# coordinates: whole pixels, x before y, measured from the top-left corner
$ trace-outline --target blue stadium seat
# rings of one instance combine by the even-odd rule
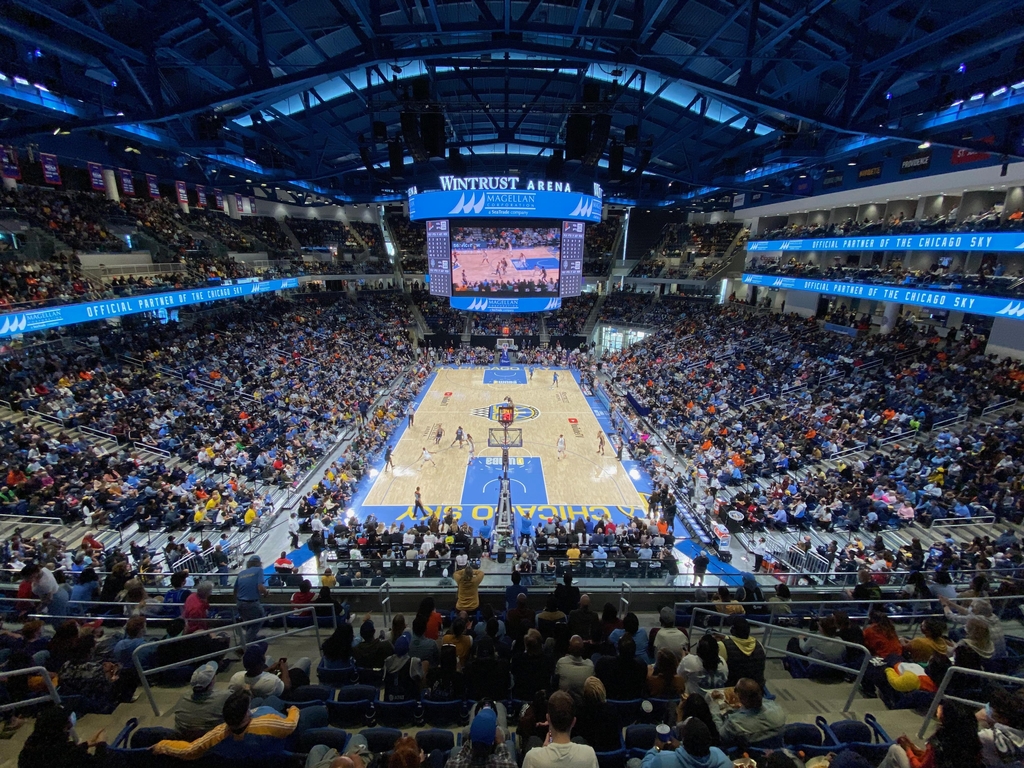
[[[412,725],[415,721],[420,704],[419,700],[407,700],[409,701],[391,702],[380,701],[375,703],[375,712],[377,722],[384,726],[391,727],[402,727]]]
[[[624,745],[628,752],[628,757],[640,759],[653,747],[657,737],[656,726],[652,724],[634,724],[625,727]]]
[[[385,727],[376,727],[372,728],[364,729],[359,732],[366,740],[370,751],[374,753],[379,753],[386,752],[392,749],[396,741],[402,736],[402,732],[398,729]]]
[[[433,701],[425,698],[420,701],[423,707],[425,722],[437,728],[444,728],[460,722],[465,705],[463,701]]]
[[[884,758],[890,746],[895,743],[882,728],[872,714],[864,714],[864,721],[848,720],[837,721],[827,725],[826,732],[832,742],[832,752],[841,749],[851,749],[869,760],[880,761]]]
[[[616,700],[608,699],[607,703],[616,709],[619,715],[620,720],[623,725],[627,725],[635,723],[642,716],[642,699],[622,700]]]

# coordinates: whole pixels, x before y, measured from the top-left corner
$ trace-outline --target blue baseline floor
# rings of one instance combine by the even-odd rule
[[[525,385],[528,383],[526,370],[522,366],[511,367],[489,368],[485,369],[483,376],[483,384],[508,384]]]
[[[461,500],[462,506],[481,505],[492,505],[497,506],[502,469],[500,457],[480,457],[467,467]],[[510,457],[509,473],[512,493],[516,505],[535,505],[548,503],[541,458],[537,457]]]

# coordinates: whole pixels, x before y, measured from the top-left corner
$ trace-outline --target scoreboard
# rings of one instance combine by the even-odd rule
[[[581,221],[562,221],[562,235],[561,240],[559,298],[580,296],[582,290],[583,280],[583,270],[585,223]]]
[[[426,225],[426,246],[428,263],[429,283],[429,295],[444,297],[451,297],[451,253],[449,224],[448,220],[427,220]]]

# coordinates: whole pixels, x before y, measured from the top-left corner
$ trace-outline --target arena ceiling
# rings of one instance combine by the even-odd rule
[[[475,175],[514,172],[604,184],[606,194],[639,199],[698,194],[707,186],[742,190],[796,171],[818,172],[843,157],[883,143],[902,153],[925,141],[1020,156],[1024,94],[1024,39],[1024,3],[1001,0],[326,0],[8,0],[0,13],[0,46],[5,74],[45,88],[35,100],[4,87],[0,140],[11,143],[57,132],[163,147],[207,175],[235,167],[268,183],[300,184],[357,197],[426,184],[455,168]],[[421,129],[426,113],[442,116],[447,157],[425,157]],[[551,160],[565,145],[579,114],[589,129],[584,160]],[[406,163],[394,176],[388,173],[388,141],[399,143]],[[609,172],[621,152],[623,171]]]

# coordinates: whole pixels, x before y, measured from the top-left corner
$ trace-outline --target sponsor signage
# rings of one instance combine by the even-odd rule
[[[207,206],[206,193],[205,186],[199,185],[196,186],[197,198],[197,207],[204,210]]]
[[[902,158],[898,172],[902,175],[924,171],[929,169],[932,155],[931,151],[925,151],[906,156]]]
[[[0,157],[0,168],[3,178],[17,180],[21,179],[20,167],[16,148],[12,146],[4,146],[2,149],[2,157]]]
[[[92,162],[88,162],[87,165],[91,186],[94,191],[105,191],[105,182],[103,176],[103,168],[101,164]]]
[[[521,312],[538,312],[558,310],[561,306],[561,298],[529,297],[496,298],[490,297],[454,297],[450,298],[450,306],[454,309],[479,312],[510,313]]]
[[[1005,252],[1024,251],[1024,232],[1008,233],[947,233],[932,235],[880,235],[864,237],[817,238],[786,240],[770,240],[750,241],[746,244],[748,252],[804,251],[830,251],[834,252],[855,251],[932,251]]]
[[[857,179],[860,182],[874,180],[880,178],[882,173],[882,163],[877,163],[872,165],[860,167],[858,168]]]
[[[987,152],[959,148],[953,150],[951,157],[951,165],[957,165],[978,162],[989,159],[992,156]]]
[[[597,223],[602,220],[602,203],[600,197],[582,193],[516,189],[498,190],[487,189],[464,191],[440,191],[412,194],[409,198],[409,215],[411,220],[496,217],[505,218],[535,218],[590,221]]]
[[[746,201],[746,193],[740,193],[735,195],[734,196],[732,202],[733,207],[736,208],[742,207]]]
[[[134,296],[126,296],[111,300],[42,308],[0,315],[0,337],[5,337],[103,319],[185,306],[199,303],[231,299],[298,287],[297,277],[278,280],[234,284]]]
[[[1024,301],[1001,297],[957,293],[938,289],[840,282],[744,273],[741,280],[747,284],[779,289],[803,291],[926,307],[943,310],[952,310],[1003,318],[1024,319]]]
[[[184,205],[188,205],[188,197],[186,183],[183,181],[176,181],[175,183],[177,199],[180,204]]]
[[[147,187],[150,198],[159,199],[160,195],[158,184],[156,175],[146,174]]]
[[[45,183],[53,185],[62,185],[58,161],[56,155],[43,153],[39,155]]]
[[[823,180],[823,187],[827,189],[843,186],[844,177],[842,173],[839,173],[834,173],[826,174]]]
[[[134,185],[131,171],[126,169],[119,169],[119,173],[124,194],[134,196]]]

